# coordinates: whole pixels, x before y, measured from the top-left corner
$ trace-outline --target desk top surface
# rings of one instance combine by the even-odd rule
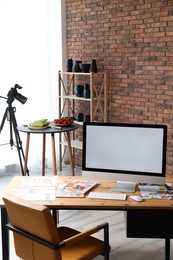
[[[80,125],[73,123],[73,124],[68,126],[64,126],[60,128],[56,128],[53,126],[55,126],[51,121],[51,127],[44,129],[32,129],[27,127],[29,126],[25,125],[20,125],[17,127],[18,131],[24,132],[26,133],[41,134],[45,133],[46,134],[66,132],[72,131],[80,127],[78,126]]]
[[[136,202],[129,198],[130,195],[135,194],[133,193],[127,193],[128,197],[127,200],[123,201],[91,199],[87,198],[87,193],[84,198],[67,198],[63,197],[54,199],[56,200],[42,201],[36,201],[39,203],[47,206],[51,208],[64,209],[71,209],[92,210],[128,210],[133,209],[158,210],[156,209],[163,210],[173,210],[173,201],[171,200],[149,199],[147,199],[142,202]],[[21,188],[21,183],[23,178],[36,178],[29,176],[15,176],[9,183],[0,197],[0,207],[5,207],[2,199],[3,195],[8,194],[12,189],[17,188]],[[94,191],[106,192],[110,191],[110,189],[114,184],[116,182],[109,180],[91,180],[93,181],[97,181],[99,185],[94,188]],[[61,181],[66,182],[70,181],[74,179],[87,179],[80,176],[65,176],[61,177],[57,176],[58,180]],[[140,195],[138,187],[135,195]],[[173,182],[173,179],[168,179],[167,182]]]

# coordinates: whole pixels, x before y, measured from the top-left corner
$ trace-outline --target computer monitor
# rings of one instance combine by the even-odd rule
[[[137,124],[109,123],[85,122],[83,126],[83,151],[82,174],[84,177],[96,179],[107,179],[115,180],[116,184],[113,190],[126,191],[135,191],[135,187],[136,183],[163,184],[165,183],[166,169],[166,155],[167,133],[167,125]],[[129,188],[129,184],[132,184],[133,188]],[[125,183],[125,188],[121,185]]]

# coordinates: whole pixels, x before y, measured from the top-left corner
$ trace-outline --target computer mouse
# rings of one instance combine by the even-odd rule
[[[137,202],[142,202],[143,200],[143,198],[139,196],[135,195],[133,195],[129,197]]]

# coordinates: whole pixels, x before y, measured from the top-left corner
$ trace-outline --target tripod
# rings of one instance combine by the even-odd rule
[[[15,146],[17,148],[19,159],[21,169],[22,173],[23,177],[24,175],[24,171],[22,161],[22,157],[24,161],[25,159],[24,152],[22,146],[22,141],[21,141],[19,133],[17,129],[17,122],[15,116],[16,108],[14,107],[12,107],[12,102],[9,102],[4,114],[0,127],[0,134],[2,130],[6,119],[9,121],[10,133],[10,143],[11,147]],[[14,132],[16,143],[14,143],[13,136],[13,132]],[[29,172],[27,168],[27,173],[29,176]]]

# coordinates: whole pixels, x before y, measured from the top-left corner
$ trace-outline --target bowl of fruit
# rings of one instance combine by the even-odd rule
[[[57,126],[68,126],[72,125],[74,121],[72,117],[61,117],[63,118],[55,119],[54,120],[54,124]]]

